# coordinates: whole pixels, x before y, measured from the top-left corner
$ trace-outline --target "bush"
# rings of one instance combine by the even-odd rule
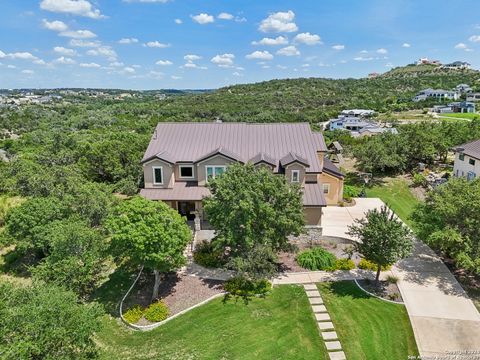
[[[159,322],[164,320],[168,317],[169,313],[169,310],[166,304],[162,301],[158,301],[154,303],[148,306],[148,307],[144,312],[144,316],[148,321],[153,322]]]
[[[386,279],[387,282],[392,284],[396,284],[398,281],[399,280],[398,277],[392,275],[388,275]]]
[[[124,319],[129,323],[135,324],[136,323],[143,317],[143,311],[140,305],[134,305],[134,306],[127,310],[123,315]]]
[[[350,259],[337,259],[336,261],[335,268],[338,270],[351,270],[355,268],[355,263]]]
[[[418,186],[426,187],[428,184],[428,182],[425,176],[421,173],[415,173],[412,178],[413,184],[416,187],[420,187]]]
[[[223,252],[220,250],[216,250],[210,242],[206,241],[202,241],[201,243],[197,245],[193,254],[194,262],[202,266],[209,268],[217,268],[223,266],[225,262],[223,256]]]
[[[336,258],[334,255],[320,247],[310,249],[300,252],[296,259],[297,263],[304,268],[311,270],[324,270],[331,271],[335,270],[336,266]]]
[[[377,270],[377,264],[369,260],[362,258],[359,263],[358,266],[359,269],[375,271]],[[381,270],[384,271],[390,270],[391,269],[391,265],[386,265],[388,266],[382,266]]]
[[[354,197],[358,197],[360,191],[356,186],[350,185],[344,185],[343,194],[343,198],[348,201],[352,201],[350,200]]]
[[[272,286],[269,281],[264,279],[260,280],[253,280],[247,279],[243,277],[235,277],[228,280],[224,283],[224,289],[229,293],[234,296],[248,297],[257,295],[264,296],[271,290]]]

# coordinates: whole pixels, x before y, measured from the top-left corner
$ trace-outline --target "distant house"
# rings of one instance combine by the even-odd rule
[[[455,89],[456,91],[462,94],[468,93],[472,92],[472,88],[467,84],[460,84],[455,87]]]
[[[381,127],[375,124],[368,124],[370,125],[364,127],[356,132],[352,132],[352,136],[355,137],[371,136],[378,135],[383,133],[387,133],[398,134],[398,132],[396,128],[390,127]]]
[[[337,163],[339,164],[343,163],[343,158],[342,151],[343,153],[343,148],[339,142],[337,141],[333,141],[328,147],[329,152],[328,157],[333,163]]]
[[[455,153],[454,168],[453,173],[455,177],[465,177],[469,180],[473,180],[475,178],[480,175],[480,139],[467,143],[458,146],[453,149]]]
[[[430,88],[421,91],[417,93],[415,97],[413,99],[414,102],[423,101],[429,99],[443,100],[447,99],[456,100],[459,98],[459,93],[455,91],[451,91],[440,89],[430,89]]]
[[[442,67],[443,69],[456,70],[470,69],[471,68],[471,64],[467,62],[460,61],[456,61],[451,63],[443,65]]]
[[[460,102],[456,102],[448,104],[448,105],[452,110],[453,113],[475,113],[476,110],[475,103],[471,102],[464,101]]]
[[[361,109],[346,109],[341,112],[341,115],[345,116],[360,117],[369,117],[374,115],[375,113],[375,111],[373,110]]]
[[[397,130],[394,128],[386,127],[382,126],[378,123],[358,117],[339,115],[338,119],[333,119],[329,120],[329,130],[344,130],[350,132],[351,136],[356,137],[368,136],[380,134],[386,132],[390,132],[396,134]]]
[[[438,60],[431,60],[425,57],[417,60],[416,64],[419,65],[441,65],[441,62]]]
[[[371,78],[376,78],[381,75],[381,74],[377,72],[373,72],[368,74],[368,78],[373,79]]]
[[[465,101],[472,102],[480,101],[480,93],[468,93]]]

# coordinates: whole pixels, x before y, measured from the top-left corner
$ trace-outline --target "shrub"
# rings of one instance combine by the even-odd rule
[[[359,269],[375,271],[377,270],[377,264],[369,260],[362,258],[359,263],[358,266]],[[391,265],[386,265],[388,266],[382,266],[381,270],[384,271],[390,270],[391,269]]]
[[[428,184],[428,182],[425,176],[421,173],[415,173],[412,179],[414,186],[418,187],[419,186],[426,187]]]
[[[392,284],[396,284],[398,281],[399,280],[398,277],[392,275],[388,275],[386,279],[387,282]]]
[[[335,268],[338,270],[351,270],[355,268],[355,263],[350,259],[337,259],[336,261]]]
[[[271,290],[272,286],[269,281],[264,279],[260,280],[252,280],[242,277],[237,276],[228,280],[224,284],[224,289],[229,293],[234,296],[248,297],[257,295],[264,296]]]
[[[134,306],[127,310],[123,315],[124,319],[128,322],[133,324],[138,322],[143,316],[143,311],[140,305],[134,305]]]
[[[225,264],[222,250],[216,250],[210,242],[206,241],[202,241],[201,243],[196,246],[193,256],[195,263],[208,268],[216,268],[220,267]]]
[[[311,249],[305,250],[299,253],[296,259],[297,263],[304,268],[311,270],[324,270],[331,271],[335,270],[336,262],[336,258],[334,255],[320,247],[316,247]]]
[[[356,197],[359,195],[360,191],[356,186],[350,185],[344,185],[343,194],[343,198],[348,201],[352,201],[350,200],[354,197]]]
[[[168,317],[169,313],[169,310],[167,306],[164,302],[160,300],[148,306],[148,307],[144,312],[144,316],[148,321],[153,322],[159,322],[164,320]]]

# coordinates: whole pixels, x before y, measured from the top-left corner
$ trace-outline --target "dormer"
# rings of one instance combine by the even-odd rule
[[[257,154],[252,158],[248,161],[251,163],[255,166],[258,167],[264,166],[272,170],[275,168],[277,163],[274,158],[267,154],[263,152],[261,152]]]
[[[174,175],[173,177],[174,170],[175,160],[173,156],[166,151],[163,151],[142,160],[142,162],[144,173],[144,178],[145,188],[172,188],[175,182]]]
[[[289,183],[297,183],[303,186],[305,179],[306,169],[310,167],[310,165],[306,159],[297,154],[293,152],[290,152],[286,155],[280,159],[280,164],[284,170],[286,178]]]

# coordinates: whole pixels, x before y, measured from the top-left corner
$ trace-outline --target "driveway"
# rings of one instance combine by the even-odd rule
[[[408,312],[420,354],[425,357],[429,356],[444,355],[448,352],[457,352],[456,356],[442,357],[446,359],[480,359],[480,314],[455,278],[444,264],[428,246],[420,242],[416,242],[414,251],[410,257],[399,262],[392,270],[393,274],[399,278],[398,284]],[[323,236],[333,236],[351,239],[346,233],[350,224],[357,218],[363,218],[367,210],[380,207],[385,204],[378,198],[362,198],[356,199],[356,205],[352,207],[326,207],[322,218]],[[458,354],[465,354],[461,358]],[[468,350],[473,351],[468,355]]]

